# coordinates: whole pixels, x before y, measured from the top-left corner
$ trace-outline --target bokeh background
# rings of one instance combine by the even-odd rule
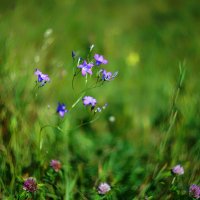
[[[200,1],[160,0],[156,1],[132,0],[87,0],[83,1],[77,0],[18,0],[12,1],[0,0],[0,98],[1,138],[0,142],[1,174],[1,180],[6,188],[2,189],[6,195],[13,192],[16,185],[15,180],[16,176],[36,176],[40,180],[40,170],[41,166],[47,167],[50,159],[56,158],[61,160],[68,173],[67,184],[60,184],[65,191],[71,199],[91,199],[97,184],[101,181],[107,181],[112,185],[114,190],[113,199],[137,199],[151,196],[157,199],[172,199],[171,195],[166,188],[170,178],[166,174],[175,165],[179,163],[185,167],[185,174],[181,181],[183,188],[187,188],[189,184],[199,183],[200,167],[200,132],[200,97],[199,93],[200,33]],[[71,55],[72,49],[80,56],[85,57],[91,44],[95,45],[94,52],[102,54],[109,60],[108,71],[119,71],[117,78],[102,87],[88,92],[88,95],[95,96],[101,104],[108,103],[108,107],[96,122],[74,129],[83,121],[87,121],[89,113],[82,107],[81,103],[67,116],[62,129],[68,131],[64,134],[53,128],[46,128],[43,132],[43,151],[38,153],[37,149],[40,127],[46,124],[56,124],[59,120],[55,114],[57,102],[63,102],[68,106],[72,105],[77,96],[72,89],[71,85],[73,74],[73,67]],[[33,90],[36,78],[33,73],[36,67],[50,76],[52,82],[41,89],[36,96]],[[178,85],[180,76],[180,65],[185,72],[184,80],[179,89]],[[170,114],[178,113],[170,129]],[[75,80],[75,87],[78,92],[82,86],[82,82]],[[159,154],[161,146],[166,139],[165,151]],[[173,96],[177,94],[178,89],[178,97],[175,102]],[[167,180],[162,179],[166,176]]]

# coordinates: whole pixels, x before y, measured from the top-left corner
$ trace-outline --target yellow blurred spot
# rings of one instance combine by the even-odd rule
[[[135,65],[140,61],[140,57],[138,53],[136,52],[130,52],[127,57],[126,60],[127,64],[131,66]]]

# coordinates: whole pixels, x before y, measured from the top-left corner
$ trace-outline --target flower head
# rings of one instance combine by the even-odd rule
[[[50,81],[50,79],[47,74],[43,74],[42,72],[37,69],[36,69],[34,74],[38,77],[38,80],[37,80],[40,84],[40,86],[44,86],[46,83]]]
[[[56,172],[57,172],[61,169],[61,165],[60,161],[56,160],[51,160],[50,165],[55,171]]]
[[[80,67],[82,71],[82,75],[85,76],[87,73],[92,75],[92,70],[91,70],[94,65],[91,63],[87,63],[84,59],[83,63],[77,66],[79,69]]]
[[[23,186],[23,190],[25,190],[29,192],[35,192],[37,190],[37,186],[36,179],[32,177],[27,178],[24,182]]]
[[[90,106],[95,107],[96,103],[97,103],[96,99],[92,98],[94,97],[89,96],[85,96],[82,100],[83,100],[83,104],[86,106],[92,105]]]
[[[96,65],[99,66],[101,64],[106,64],[109,62],[105,59],[104,58],[102,55],[96,54],[95,53],[94,58],[96,62]]]
[[[67,110],[65,104],[58,103],[57,112],[61,117],[64,117],[65,113],[69,111]]]
[[[108,81],[112,80],[117,76],[118,72],[116,72],[113,74],[110,72],[108,72],[104,69],[101,70],[102,76],[102,80],[104,81]]]
[[[193,184],[192,184],[189,189],[189,193],[191,197],[192,196],[194,198],[199,199],[200,197],[200,186]]]
[[[100,185],[98,187],[98,193],[101,194],[105,194],[111,190],[111,189],[110,185],[104,182],[105,183],[100,183]]]
[[[171,171],[174,175],[180,175],[184,174],[184,170],[182,166],[181,165],[177,165],[173,167]]]

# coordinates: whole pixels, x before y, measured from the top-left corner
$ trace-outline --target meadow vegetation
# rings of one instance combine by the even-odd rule
[[[129,200],[145,199],[166,200],[190,200],[200,198],[200,96],[199,89],[200,81],[199,58],[200,44],[200,5],[199,1],[160,0],[156,1],[132,0],[97,0],[93,1],[67,0],[15,0],[11,1],[1,0],[0,5],[0,156],[0,199],[7,200],[19,199],[90,200],[110,199]],[[108,60],[108,64],[91,67],[96,70],[91,74],[84,75],[82,69],[85,61],[89,71],[88,63],[92,61],[97,65],[94,58],[95,53],[102,55]],[[112,72],[113,78],[99,70],[101,66],[108,72]],[[85,97],[94,97],[97,101],[97,106],[93,98],[81,99]],[[36,69],[41,71],[34,75]],[[88,88],[94,83],[94,87]],[[98,105],[101,111],[97,109]],[[49,79],[44,74],[48,75]]]

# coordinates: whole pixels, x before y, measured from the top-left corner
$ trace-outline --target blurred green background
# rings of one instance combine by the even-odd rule
[[[150,1],[138,0],[97,0],[93,1],[89,0],[82,1],[78,0],[9,0],[0,0],[0,94],[1,141],[0,146],[1,158],[1,180],[7,187],[4,191],[7,196],[15,187],[15,176],[22,176],[26,174],[40,178],[39,172],[33,170],[34,166],[47,166],[50,159],[57,158],[61,160],[69,172],[70,180],[75,180],[72,190],[68,191],[71,199],[81,199],[81,192],[86,198],[91,199],[97,183],[101,181],[108,181],[114,189],[113,199],[137,199],[152,196],[156,199],[173,199],[170,193],[164,189],[167,181],[155,188],[153,184],[161,181],[156,175],[162,168],[167,171],[179,162],[183,165],[186,171],[182,183],[187,188],[189,184],[198,183],[200,171],[200,132],[200,97],[199,93],[200,33],[200,1],[164,0]],[[58,101],[71,106],[76,97],[71,87],[71,83],[73,74],[71,53],[72,49],[80,56],[85,57],[91,44],[95,45],[94,52],[102,54],[109,60],[108,71],[118,71],[119,75],[116,79],[103,87],[89,91],[87,95],[94,95],[101,104],[108,102],[109,106],[97,121],[92,124],[75,129],[82,121],[88,119],[88,115],[80,103],[69,115],[63,125],[63,130],[72,130],[62,134],[53,128],[48,128],[43,131],[43,152],[38,153],[37,148],[40,127],[46,124],[53,124],[58,123],[58,118],[54,115]],[[179,65],[184,65],[186,73],[184,81],[181,86],[178,99],[173,108],[178,113],[175,122],[167,137],[166,149],[159,158],[158,154],[161,144],[166,137],[174,94],[179,78]],[[36,78],[33,73],[36,67],[51,77],[51,83],[40,89],[36,98],[33,91]],[[77,80],[74,85],[78,90],[82,85]],[[115,119],[112,123],[111,117]]]

